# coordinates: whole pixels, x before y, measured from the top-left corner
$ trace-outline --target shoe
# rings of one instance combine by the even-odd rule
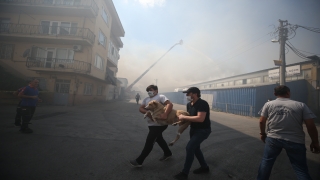
[[[194,170],[193,173],[196,174],[208,173],[209,171],[209,167],[201,167],[199,168]]]
[[[158,160],[160,161],[164,161],[170,158],[171,156],[172,158],[172,154],[168,156],[165,155]]]
[[[188,175],[182,172],[180,172],[180,173],[172,177],[175,179],[180,180],[187,180],[188,179]]]
[[[141,163],[140,165],[136,160],[130,160],[130,164],[134,167],[142,167]]]
[[[19,130],[23,133],[33,133],[33,130],[29,128],[24,128],[26,129],[21,129]]]
[[[14,123],[16,127],[17,126],[21,126],[21,123]]]

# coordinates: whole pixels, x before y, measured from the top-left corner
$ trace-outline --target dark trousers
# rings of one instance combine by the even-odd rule
[[[149,154],[152,150],[155,142],[157,142],[160,147],[161,147],[163,151],[166,156],[172,155],[172,153],[169,148],[166,142],[163,138],[162,133],[168,126],[167,125],[165,126],[149,126],[149,131],[145,144],[144,148],[142,152],[138,158],[135,160],[140,164],[142,164],[145,159]]]
[[[301,144],[288,141],[280,139],[278,139],[267,137],[265,141],[265,147],[263,157],[259,169],[257,180],[268,180],[272,170],[273,165],[278,155],[281,153],[282,149],[285,149],[298,180],[311,180],[311,178],[308,172],[307,160],[306,155],[306,149],[305,144]]]
[[[21,129],[25,129],[28,128],[28,125],[34,114],[36,107],[34,106],[22,106],[21,109],[22,120],[22,124]]]
[[[21,106],[20,105],[21,101],[20,101],[17,106],[16,110],[15,123],[17,125],[21,124],[21,116],[22,118],[21,110]]]
[[[197,129],[191,128],[190,131],[190,139],[186,147],[186,153],[187,153],[185,162],[184,167],[185,168],[181,171],[187,174],[189,173],[190,169],[194,159],[194,155],[197,158],[202,168],[203,167],[208,167],[201,150],[200,148],[200,144],[206,139],[207,139],[211,132],[211,128],[203,129]]]

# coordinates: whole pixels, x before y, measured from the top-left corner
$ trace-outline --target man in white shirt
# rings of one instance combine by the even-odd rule
[[[316,117],[304,103],[294,101],[290,99],[290,89],[286,86],[281,85],[274,89],[274,95],[277,96],[277,100],[270,101],[265,104],[259,113],[261,115],[260,122],[260,131],[261,139],[265,144],[264,154],[260,165],[257,180],[268,180],[274,163],[277,157],[283,149],[285,149],[298,179],[302,179],[307,180],[311,179],[308,170],[306,158],[305,135],[302,124],[305,123],[310,137],[312,141],[310,147],[311,152],[319,154],[320,150],[318,136],[318,132],[315,125],[314,120]],[[267,124],[267,133],[265,133],[265,128]]]
[[[164,155],[158,160],[162,161],[166,160],[172,156],[172,153],[169,148],[166,142],[163,138],[162,134],[164,130],[169,126],[167,125],[163,126],[152,120],[152,116],[151,118],[150,116],[146,118],[147,120],[149,131],[145,144],[145,145],[140,155],[137,159],[133,160],[130,160],[130,164],[135,167],[142,167],[143,162],[148,155],[152,151],[154,143],[157,142],[159,146],[160,146],[164,153]],[[172,106],[172,104],[166,96],[158,94],[158,87],[154,85],[151,85],[146,88],[146,90],[148,93],[149,97],[145,98],[142,102],[140,107],[139,110],[142,114],[145,114],[148,110],[145,109],[146,105],[151,101],[155,100],[161,103],[165,106],[166,106],[166,112],[160,115],[160,119],[167,119],[168,114],[172,111],[173,104]]]

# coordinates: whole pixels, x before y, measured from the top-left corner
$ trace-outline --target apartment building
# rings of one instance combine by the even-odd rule
[[[94,101],[101,101],[115,99],[118,97],[121,82],[117,80],[119,52],[123,45],[121,39],[125,33],[122,25],[115,8],[112,0],[0,0],[0,65],[15,75],[24,79],[31,78],[38,78],[40,82],[41,95],[47,102],[58,105],[74,105]]]

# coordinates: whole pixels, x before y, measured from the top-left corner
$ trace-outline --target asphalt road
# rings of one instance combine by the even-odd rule
[[[137,157],[143,148],[148,131],[146,122],[138,111],[139,106],[133,101],[119,101],[111,103],[103,103],[87,105],[76,107],[62,107],[56,106],[38,107],[34,118],[30,127],[34,130],[34,134],[23,134],[19,132],[19,128],[13,125],[14,106],[1,107],[0,136],[1,147],[0,152],[0,179],[30,179],[41,180],[60,179],[73,180],[85,179],[126,180],[157,180],[174,179],[171,177],[181,171],[183,167],[185,155],[185,147],[189,138],[187,129],[182,135],[180,139],[171,149],[174,155],[171,159],[160,163],[158,159],[163,155],[160,147],[156,144],[144,163],[142,168],[132,168],[128,161]],[[259,139],[258,119],[211,111],[212,132],[208,139],[203,142],[201,147],[210,169],[210,174],[197,175],[190,173],[189,179],[205,180],[212,179],[222,180],[227,179],[239,179],[248,180],[256,178],[263,151],[264,145]],[[288,158],[283,150],[275,164],[270,178],[275,180],[296,179]],[[320,155],[312,154],[308,149],[307,154],[309,170],[313,180],[320,179]],[[164,133],[165,140],[169,142],[176,136],[177,127],[170,126]],[[185,106],[175,104],[173,109],[185,109]],[[195,160],[191,170],[199,167],[199,163]],[[307,147],[311,139],[306,135]]]

